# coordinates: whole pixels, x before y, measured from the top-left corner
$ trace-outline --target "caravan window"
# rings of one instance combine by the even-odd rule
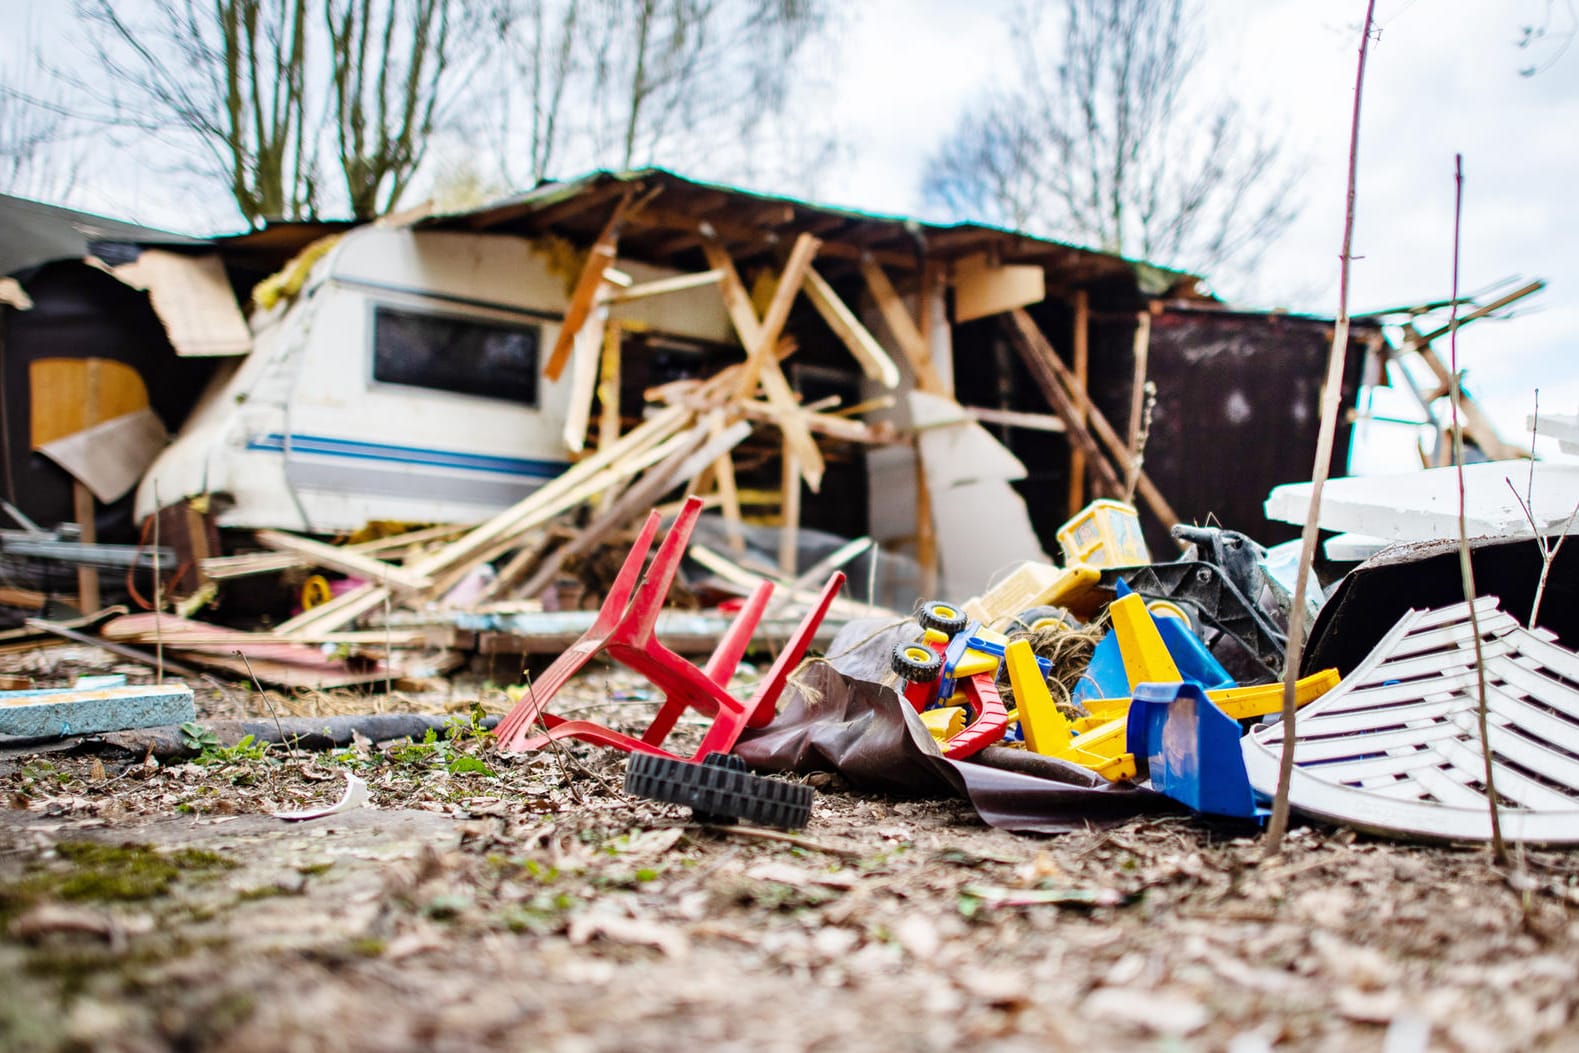
[[[533,406],[537,401],[537,377],[540,330],[538,326],[419,313],[378,305],[374,313],[373,379],[378,381],[506,400]]]

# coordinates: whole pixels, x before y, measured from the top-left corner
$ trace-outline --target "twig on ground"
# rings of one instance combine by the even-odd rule
[[[695,826],[715,833],[781,842],[807,849],[844,858],[859,858],[865,855],[864,851],[825,844],[797,835],[780,831],[755,827],[746,827],[724,824],[700,823]]]
[[[1368,0],[1359,51],[1351,125],[1345,223],[1340,262],[1339,306],[1329,358],[1313,472],[1310,504],[1303,530],[1301,555],[1291,610],[1286,653],[1282,712],[1283,742],[1278,784],[1267,834],[1266,851],[1268,855],[1279,853],[1289,820],[1289,797],[1294,765],[1296,705],[1296,687],[1305,635],[1307,585],[1314,560],[1323,487],[1329,474],[1341,399],[1349,330],[1348,302],[1356,196],[1358,147],[1363,82],[1370,40],[1373,32],[1375,0]]]
[[[250,679],[257,690],[275,723],[278,736],[282,745],[289,743],[288,748],[294,752],[295,744],[284,735],[278,716],[272,701],[256,676],[251,666],[247,655],[242,650],[238,649],[232,652],[242,660],[246,668]]]
[[[1467,534],[1466,498],[1464,472],[1463,432],[1460,411],[1462,389],[1457,357],[1459,254],[1463,178],[1462,154],[1455,156],[1455,208],[1453,234],[1452,288],[1449,324],[1450,358],[1450,393],[1452,448],[1458,487],[1458,520],[1460,567],[1464,597],[1468,604],[1473,640],[1478,687],[1478,728],[1484,765],[1484,783],[1489,814],[1492,856],[1496,864],[1505,865],[1510,861],[1501,834],[1499,807],[1494,779],[1493,751],[1489,739],[1488,696],[1482,641],[1475,604],[1476,593],[1472,557]]]

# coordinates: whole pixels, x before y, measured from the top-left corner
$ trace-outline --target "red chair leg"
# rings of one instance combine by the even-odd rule
[[[663,608],[671,585],[686,551],[703,503],[700,498],[692,497],[686,501],[660,546],[646,575],[636,589],[630,605],[630,620],[624,625],[629,641],[650,638],[657,619]]]
[[[714,682],[722,686],[727,685],[745,652],[761,618],[774,589],[773,582],[763,580],[755,590],[717,646],[703,671]]]
[[[846,579],[842,572],[835,572],[827,582],[817,604],[805,617],[746,706],[748,727],[761,727],[771,722],[775,714],[776,702],[788,677],[803,657],[833,601]]]

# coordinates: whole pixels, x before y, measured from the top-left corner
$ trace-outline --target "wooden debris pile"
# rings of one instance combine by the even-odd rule
[[[463,646],[523,653],[553,649],[553,642],[577,635],[576,612],[545,612],[537,619],[544,641],[533,641],[535,601],[571,567],[589,562],[605,547],[623,556],[631,527],[669,495],[702,492],[726,522],[727,553],[694,544],[690,555],[715,576],[720,592],[745,594],[765,576],[781,585],[762,630],[770,641],[775,624],[794,625],[820,579],[868,550],[871,541],[859,538],[802,573],[795,563],[801,484],[819,491],[825,468],[825,444],[881,444],[899,441],[891,425],[864,422],[828,403],[801,403],[780,363],[798,349],[784,330],[794,303],[803,293],[869,379],[893,389],[901,377],[895,362],[813,266],[821,242],[809,233],[797,237],[760,315],[728,251],[701,226],[708,271],[634,285],[614,267],[623,206],[619,207],[588,255],[543,373],[552,380],[571,368],[572,394],[564,441],[581,459],[515,505],[471,527],[438,526],[356,544],[335,545],[274,530],[255,534],[264,551],[202,560],[204,577],[217,585],[250,575],[318,568],[344,575],[349,585],[265,633],[241,633],[165,614],[137,615],[111,622],[103,632],[119,644],[166,650],[182,659],[247,675],[284,684],[317,687],[385,681],[412,673],[439,674],[459,663]],[[647,416],[623,435],[616,396],[620,352],[619,325],[608,317],[612,304],[716,284],[746,357],[706,378],[672,382],[647,391]],[[779,567],[750,565],[743,539],[741,505],[733,454],[764,423],[776,430],[783,464]],[[916,325],[876,262],[862,265],[870,288],[918,377],[934,377]],[[857,615],[891,614],[844,597],[831,612],[830,626]],[[600,390],[602,411],[594,441],[588,442],[594,401]],[[711,649],[706,629],[692,633],[693,649]],[[456,619],[456,612],[494,615],[493,620]]]

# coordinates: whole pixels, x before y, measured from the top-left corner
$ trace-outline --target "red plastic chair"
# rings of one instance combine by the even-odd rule
[[[714,751],[729,753],[747,726],[763,726],[772,720],[777,699],[791,671],[798,665],[845,578],[836,572],[749,701],[740,702],[725,689],[750,641],[773,589],[766,580],[756,589],[720,641],[704,669],[699,670],[660,642],[653,631],[701,510],[702,501],[694,496],[686,502],[644,576],[641,571],[661,519],[656,510],[649,516],[589,630],[539,677],[495,730],[502,750],[531,751],[558,739],[575,738],[622,750],[676,757],[661,745],[687,708],[715,718],[692,760],[701,760]],[[588,720],[567,720],[545,711],[554,694],[599,652],[641,673],[665,694],[665,703],[639,739]]]

